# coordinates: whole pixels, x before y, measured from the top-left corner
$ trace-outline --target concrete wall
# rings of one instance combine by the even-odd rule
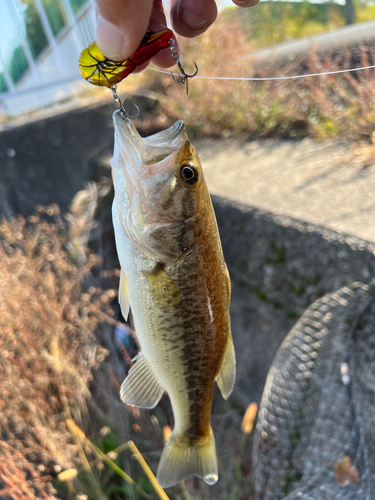
[[[64,212],[75,193],[83,187],[83,182],[90,178],[88,163],[91,155],[95,153],[96,149],[106,145],[111,139],[111,116],[112,104],[99,108],[91,108],[71,111],[63,114],[21,125],[12,129],[3,131],[0,135],[0,212],[9,217],[17,213],[27,215],[32,214],[36,205],[43,204],[58,203]]]

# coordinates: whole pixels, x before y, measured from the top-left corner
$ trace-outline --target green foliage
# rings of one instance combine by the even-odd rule
[[[83,467],[79,468],[77,479],[80,484],[80,490],[85,491],[89,498],[100,500],[107,499],[148,498],[152,498],[153,490],[152,486],[144,471],[141,470],[137,476],[136,482],[129,476],[125,473],[126,465],[123,452],[129,448],[126,444],[121,445],[118,436],[107,427],[105,427],[108,431],[98,434],[94,441],[86,440],[86,447],[92,454],[90,458],[90,452],[86,458],[97,459],[91,462],[92,466],[89,470]]]
[[[5,79],[2,73],[0,73],[0,92],[4,92],[8,91],[8,87],[6,83]]]
[[[318,138],[329,138],[330,136],[334,136],[338,134],[338,127],[334,120],[330,119],[325,119],[327,120],[322,121],[321,126],[316,128]]]
[[[257,297],[264,301],[268,301],[269,299],[267,295],[261,290],[257,287],[251,287],[251,289],[255,294]]]
[[[21,79],[23,75],[28,69],[28,64],[22,47],[19,44],[13,51],[6,64],[9,74],[13,82],[16,83]]]
[[[249,41],[253,42],[258,48],[314,34],[345,25],[343,6],[333,3],[311,3],[306,0],[302,2],[262,2],[253,10],[240,11],[237,9],[228,9],[223,13],[228,23],[232,23],[235,18],[239,17],[241,30]]]
[[[228,8],[221,14],[225,24],[229,26],[235,21],[239,21],[240,29],[248,41],[258,48],[308,36],[344,26],[346,22],[345,17],[345,6],[334,2],[314,3],[303,1],[266,1],[259,4],[256,9],[242,9]],[[375,19],[375,5],[368,5],[363,2],[355,1],[357,22],[362,22]]]
[[[271,248],[274,254],[271,258],[266,259],[267,264],[275,264],[284,263],[286,260],[286,251],[284,246],[279,247],[274,244],[271,244]]]
[[[39,55],[48,45],[48,41],[45,33],[43,27],[36,5],[35,0],[21,0],[22,4],[26,6],[24,13],[24,19],[26,31],[26,36],[29,47],[31,52],[34,59],[36,59]]]
[[[65,9],[62,0],[42,0],[53,34],[56,36],[66,24]]]
[[[97,436],[93,441],[95,445],[101,449],[106,454],[120,446],[120,442],[118,437],[114,432],[110,431],[102,437],[101,435]]]
[[[375,19],[375,4],[369,5],[365,4],[367,3],[361,3],[357,6],[356,15],[357,22],[364,22],[368,21],[373,20]]]
[[[285,478],[285,484],[283,488],[283,493],[286,495],[296,487],[296,483],[299,483],[302,479],[304,474],[300,471],[292,469],[289,473]]]
[[[76,13],[87,1],[88,0],[70,0],[70,2],[72,6],[73,11]]]
[[[291,309],[287,309],[286,312],[286,316],[289,318],[294,319],[298,319],[300,317],[298,313],[295,311]]]

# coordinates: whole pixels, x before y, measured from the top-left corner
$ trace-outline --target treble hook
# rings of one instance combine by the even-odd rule
[[[171,75],[173,79],[176,83],[186,84],[186,92],[188,96],[188,78],[192,78],[196,76],[198,72],[198,68],[196,63],[194,60],[195,69],[196,69],[194,73],[190,75],[186,73],[181,64],[179,60],[177,61],[176,59],[176,63],[180,72],[180,75],[176,78],[174,74],[172,72]]]
[[[124,119],[124,120],[129,119],[133,120],[134,119],[138,118],[140,114],[140,110],[138,106],[135,104],[134,105],[137,110],[137,114],[134,116],[129,115],[126,111],[117,93],[117,85],[113,85],[111,88],[115,102],[119,105],[120,112]]]
[[[171,75],[173,80],[177,83],[185,84],[186,86],[186,91],[188,96],[188,78],[192,78],[196,76],[198,72],[198,68],[196,62],[194,61],[195,68],[195,72],[194,73],[190,75],[185,72],[180,61],[179,54],[175,49],[174,46],[174,39],[171,39],[169,43],[172,54],[172,58],[173,57],[180,72],[180,73],[181,74],[176,77],[172,72]]]

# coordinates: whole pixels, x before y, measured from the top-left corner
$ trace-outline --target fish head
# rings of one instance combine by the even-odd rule
[[[197,152],[188,139],[184,124],[181,119],[169,128],[146,138],[141,137],[131,121],[123,118],[118,110],[114,115],[115,131],[115,141],[114,156],[112,162],[115,191],[114,210],[122,229],[128,238],[149,253],[160,252],[160,245],[153,246],[153,235],[170,226],[180,225],[196,217],[202,209],[202,203],[208,194]]]

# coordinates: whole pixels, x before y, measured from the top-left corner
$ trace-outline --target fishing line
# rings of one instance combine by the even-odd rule
[[[246,81],[267,81],[284,80],[288,80],[328,75],[332,75],[344,73],[353,72],[369,69],[374,69],[375,65],[370,65],[372,66],[368,66],[357,68],[352,68],[343,70],[331,71],[293,76],[271,77],[258,78],[252,77],[229,77],[211,76],[207,76],[197,75],[193,77],[196,79],[219,80]],[[149,69],[156,72],[165,74],[172,75],[172,77],[178,77],[181,75],[152,67],[146,68]]]

